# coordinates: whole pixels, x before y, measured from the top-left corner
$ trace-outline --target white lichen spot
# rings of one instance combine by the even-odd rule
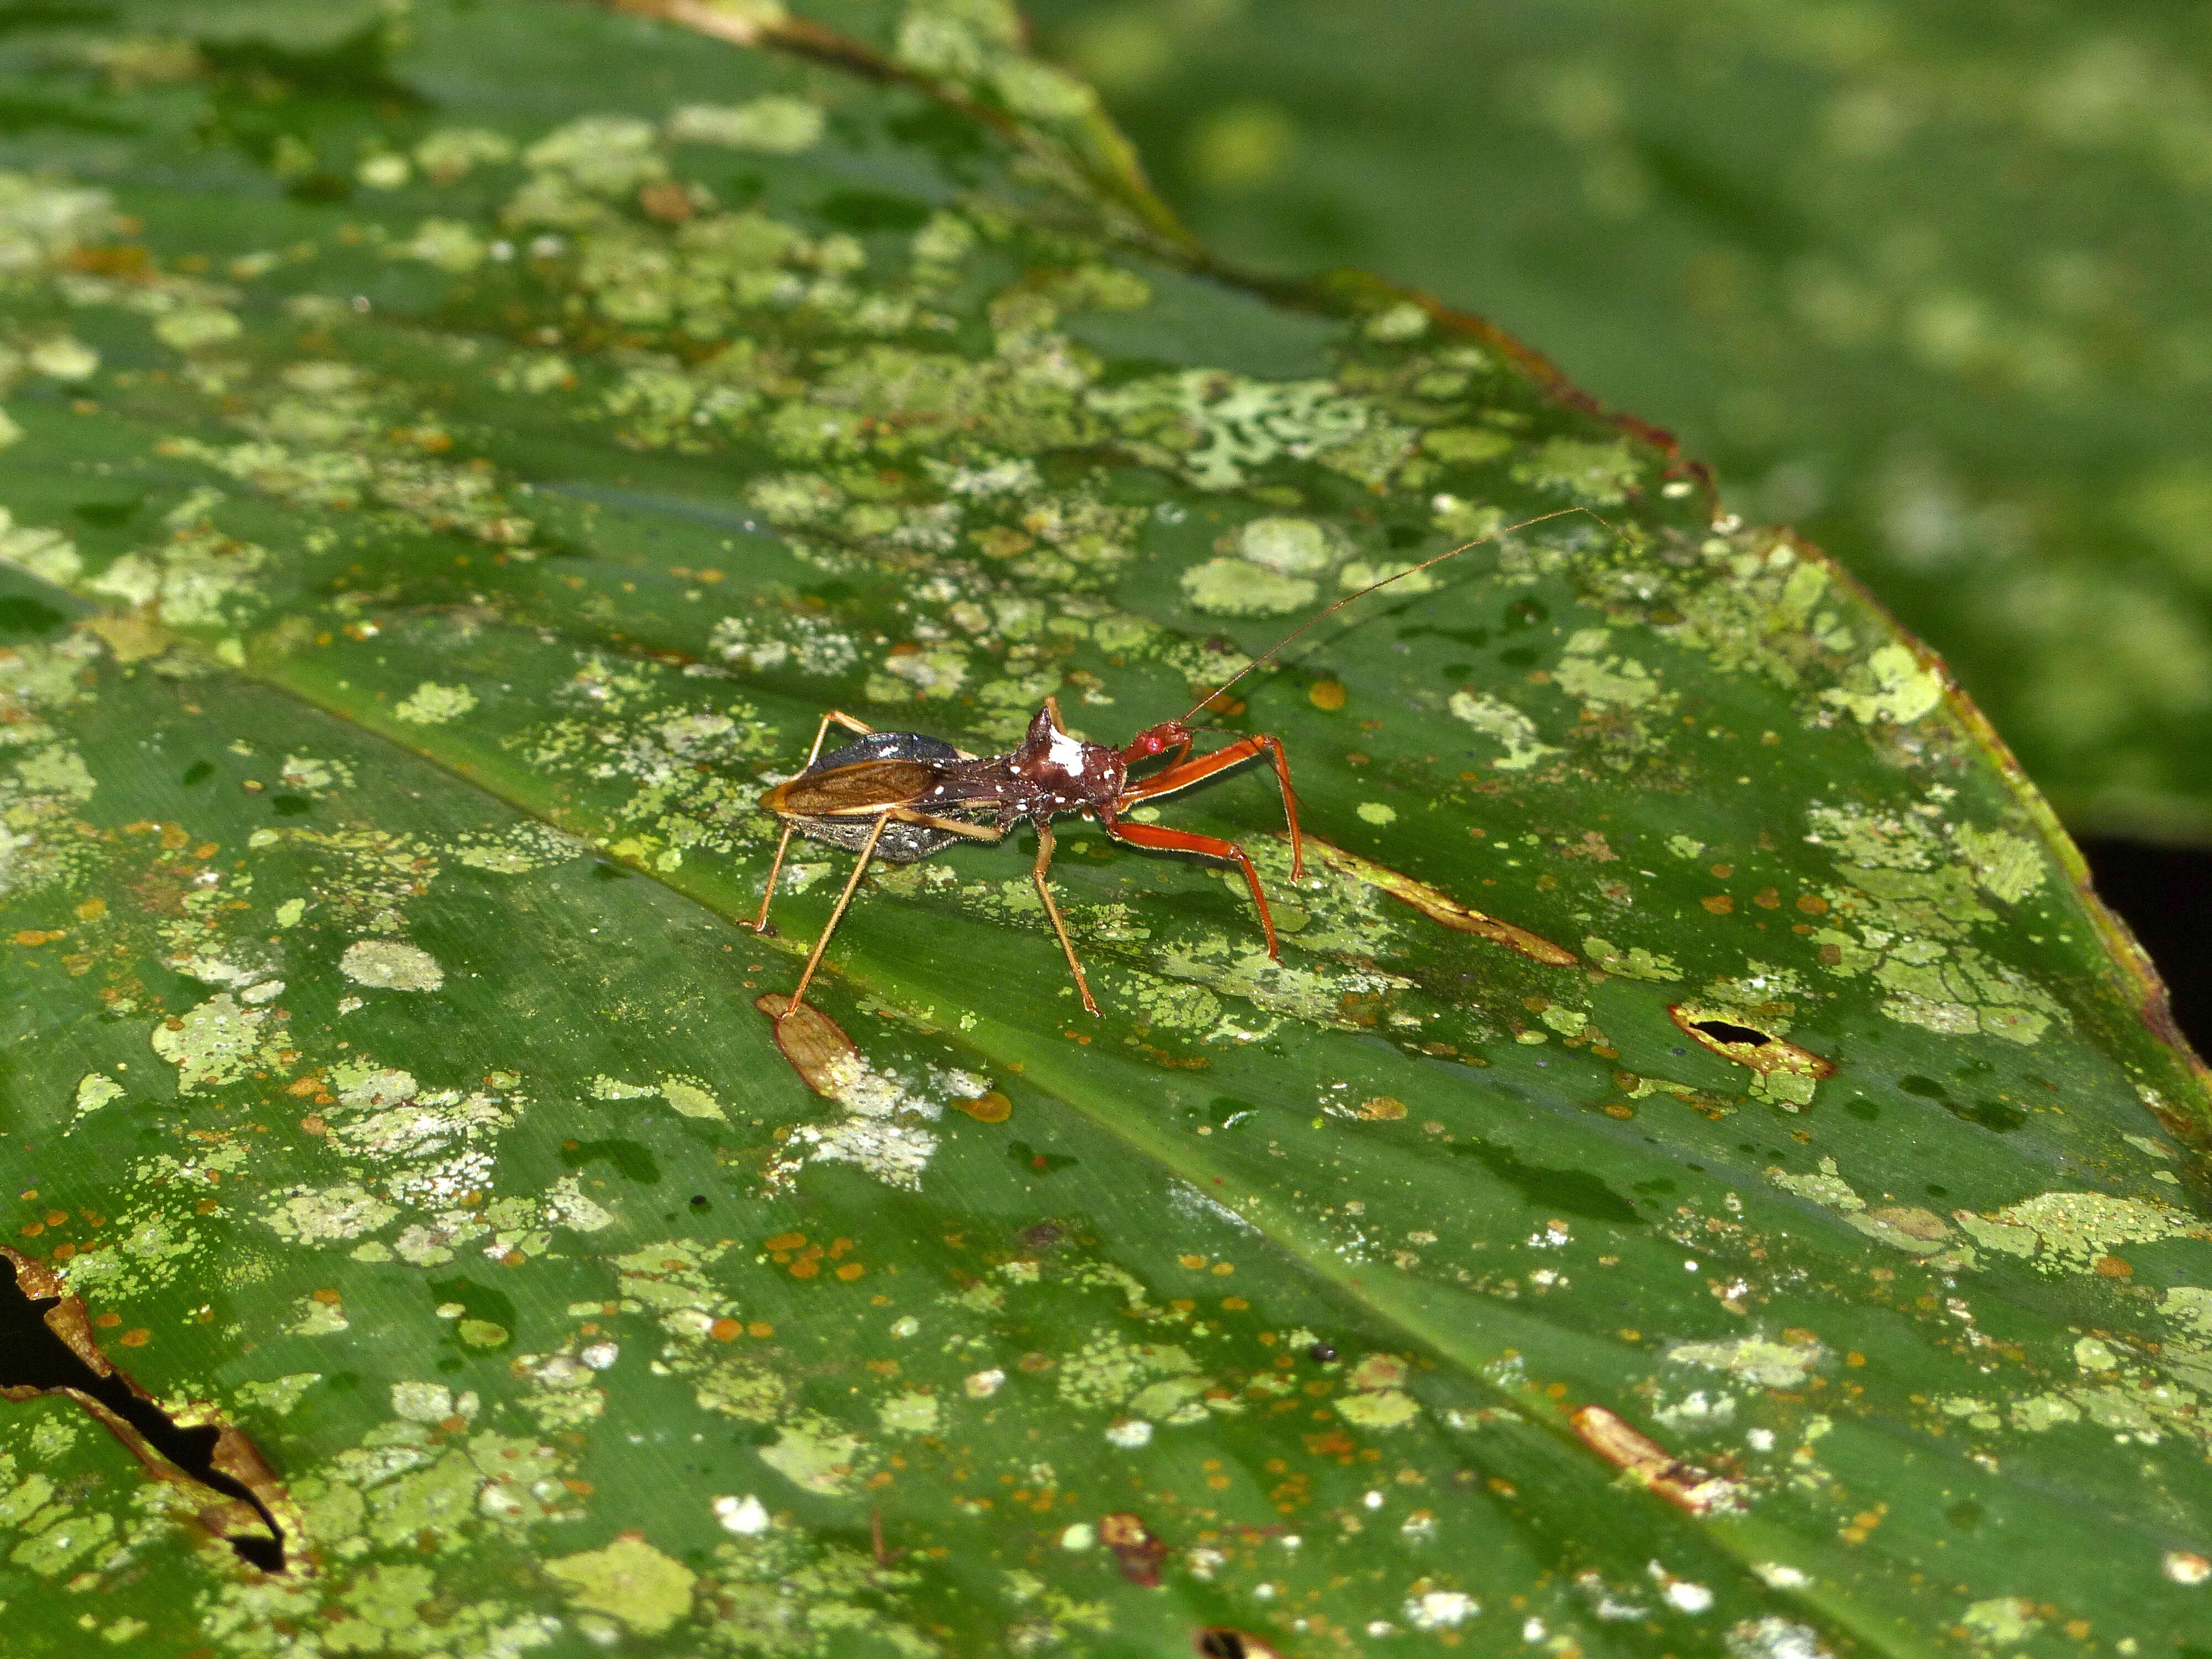
[[[415,992],[437,991],[444,982],[444,969],[430,954],[411,945],[384,939],[362,939],[349,945],[340,957],[339,970],[352,982],[374,988]]]
[[[1123,1449],[1136,1449],[1149,1444],[1153,1436],[1153,1425],[1148,1421],[1138,1419],[1123,1419],[1109,1424],[1104,1431],[1104,1437],[1110,1444]]]
[[[939,1104],[907,1091],[896,1079],[875,1070],[864,1056],[840,1056],[830,1063],[817,1086],[846,1109],[847,1116],[826,1125],[802,1125],[793,1130],[786,1146],[817,1161],[852,1163],[889,1185],[919,1191],[922,1174],[939,1145],[939,1137],[922,1125],[941,1115]],[[787,1158],[773,1170],[775,1177],[787,1179],[797,1162]]]
[[[741,1498],[732,1495],[718,1496],[712,1500],[712,1510],[720,1525],[728,1532],[742,1537],[757,1536],[768,1531],[773,1524],[769,1512],[757,1496],[748,1494]]]
[[[2212,1580],[2212,1559],[2199,1553],[2177,1550],[2166,1552],[2161,1559],[2161,1569],[2166,1577],[2176,1583],[2190,1587],[2200,1586]]]
[[[1458,1591],[1430,1591],[1407,1600],[1402,1611],[1403,1619],[1414,1629],[1425,1632],[1455,1629],[1462,1624],[1481,1611],[1479,1604],[1471,1596]]]
[[[1832,1651],[1811,1627],[1774,1614],[1754,1620],[1746,1619],[1730,1628],[1725,1638],[1729,1659],[1834,1659]]]

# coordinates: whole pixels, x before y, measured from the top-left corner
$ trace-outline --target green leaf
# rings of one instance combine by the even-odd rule
[[[17,1283],[77,1357],[0,1376],[6,1597],[15,1651],[214,1653],[1316,1654],[1437,1646],[1616,1653],[2027,1652],[2160,1641],[2202,1613],[2212,1333],[2200,1206],[2203,1078],[2045,809],[1934,663],[1817,553],[1724,519],[1673,455],[1565,396],[1516,347],[1364,281],[1267,296],[1224,279],[1173,228],[1084,88],[1034,64],[998,8],[665,7],[672,21],[549,2],[311,19],[278,5],[58,18],[0,40],[10,88],[137,129],[33,128],[9,140],[0,209],[8,303],[5,865]],[[762,807],[831,710],[988,752],[1051,696],[1081,736],[1115,743],[1206,700],[1213,733],[1281,736],[1308,840],[1298,873],[1264,772],[1163,799],[1158,822],[1249,848],[1283,938],[1271,961],[1241,878],[1064,825],[1052,882],[1103,1011],[1082,1013],[1015,837],[871,874],[781,1046],[760,1000],[789,994],[852,860],[802,840],[755,936],[777,823]],[[53,1382],[104,1354],[185,1434],[152,1481]],[[1333,598],[1478,538],[1481,546],[1334,615],[1222,696],[1215,688]]]
[[[1280,271],[1362,264],[1421,285],[1538,343],[1590,392],[1680,434],[1687,452],[1717,465],[1733,510],[1796,525],[1868,580],[1947,660],[2076,828],[2204,842],[2212,817],[2212,475],[2194,432],[2212,370],[2208,311],[2206,47],[2185,7],[2061,4],[2027,15],[1875,3],[1838,15],[1793,0],[1746,0],[1718,10],[1601,0],[1564,5],[1154,6],[1119,0],[1037,0],[1031,10],[1050,51],[1094,77],[1196,231],[1225,255]]]

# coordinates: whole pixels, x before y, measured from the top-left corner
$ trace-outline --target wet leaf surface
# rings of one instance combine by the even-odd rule
[[[1560,398],[1509,343],[1365,284],[1269,300],[1215,276],[1142,190],[1085,89],[1024,58],[985,8],[827,9],[802,27],[746,9],[419,6],[400,26],[251,6],[60,20],[0,39],[10,85],[134,123],[134,135],[34,126],[6,143],[7,573],[5,857],[15,1249],[67,1285],[157,1402],[210,1401],[264,1454],[298,1513],[296,1565],[253,1571],[64,1399],[0,1412],[5,1595],[19,1651],[497,1654],[1350,1653],[1445,1646],[1619,1654],[2169,1650],[2206,1595],[2204,1082],[2045,811],[1929,659],[1817,555],[1724,520],[1670,453]],[[797,842],[766,935],[751,932],[776,835],[763,797],[799,769],[826,709],[984,752],[1015,738],[1046,695],[1102,740],[1180,714],[1327,599],[1503,525],[1585,505],[1361,602],[1212,704],[1211,731],[1282,736],[1315,854],[1295,882],[1274,783],[1246,772],[1159,803],[1158,822],[1243,842],[1273,895],[1284,950],[1270,961],[1240,877],[1065,826],[1053,883],[1103,1012],[1082,1014],[1017,845],[956,847],[866,880],[799,1016],[774,1021],[852,864],[845,850]]]

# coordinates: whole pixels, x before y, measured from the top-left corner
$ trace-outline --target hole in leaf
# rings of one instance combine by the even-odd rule
[[[201,1488],[201,1522],[225,1540],[241,1559],[267,1573],[282,1572],[286,1567],[284,1534],[264,1495],[279,1496],[276,1479],[251,1441],[222,1423],[179,1424],[101,1354],[81,1299],[64,1294],[61,1282],[49,1269],[3,1246],[9,1280],[0,1291],[0,1396],[19,1401],[51,1393],[64,1393],[90,1411],[156,1476]],[[267,1535],[250,1530],[257,1520]]]
[[[1762,1085],[1771,1092],[1777,1087],[1771,1079],[1781,1073],[1815,1083],[1835,1073],[1835,1062],[1804,1048],[1778,1035],[1747,1024],[1731,1016],[1735,1012],[1693,1003],[1671,1005],[1667,1011],[1677,1027],[1710,1050],[1771,1080]],[[1808,1090],[1798,1094],[1781,1091],[1788,1109],[1797,1110],[1810,1103],[1811,1095]]]

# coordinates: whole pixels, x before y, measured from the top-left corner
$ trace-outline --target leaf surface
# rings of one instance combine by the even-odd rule
[[[1085,88],[1028,58],[991,8],[608,10],[521,3],[306,22],[283,7],[136,10],[8,36],[10,83],[82,119],[16,134],[0,192],[9,294],[6,835],[18,1249],[81,1300],[95,1340],[180,1423],[221,1417],[268,1460],[291,1567],[258,1572],[62,1397],[5,1412],[7,1588],[21,1650],[258,1653],[1316,1654],[1445,1645],[1613,1653],[2075,1652],[2081,1635],[2154,1644],[2202,1612],[2212,1327],[2196,1153],[2204,1083],[2048,813],[1938,666],[1838,570],[1786,537],[1725,521],[1672,453],[1563,395],[1510,343],[1367,282],[1269,298],[1220,278],[1153,201]],[[1156,822],[1249,848],[1285,939],[1271,962],[1237,872],[1138,851],[1065,823],[1053,883],[1103,1012],[1083,1015],[1017,845],[955,848],[863,882],[801,1016],[772,1023],[851,867],[845,851],[796,842],[765,938],[749,932],[777,835],[762,797],[803,767],[827,709],[989,753],[1051,695],[1082,736],[1114,743],[1206,700],[1209,732],[1282,737],[1309,843],[1295,881],[1273,782],[1248,772],[1162,801]],[[1213,689],[1328,599],[1480,537],[1495,540],[1344,611],[1218,698]]]

